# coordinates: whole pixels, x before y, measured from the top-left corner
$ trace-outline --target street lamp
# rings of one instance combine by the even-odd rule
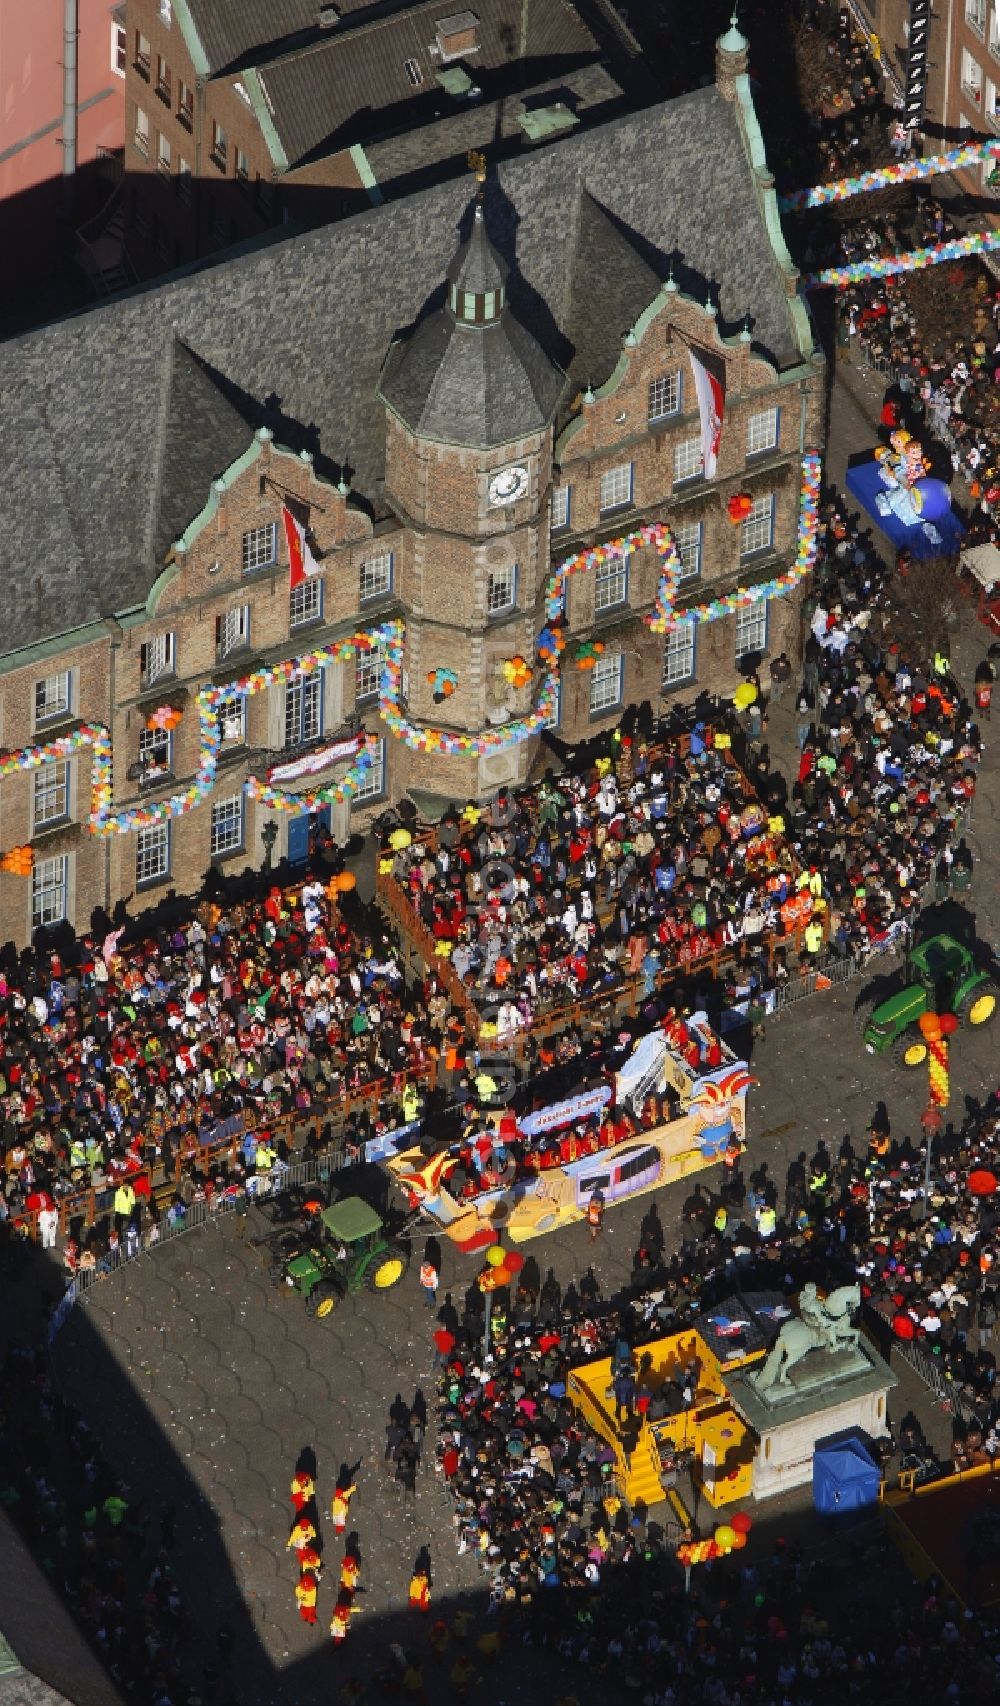
[[[264,848],[264,855],[262,868],[266,873],[272,869],[273,853],[278,834],[278,824],[272,819],[268,819],[261,828],[261,838]]]

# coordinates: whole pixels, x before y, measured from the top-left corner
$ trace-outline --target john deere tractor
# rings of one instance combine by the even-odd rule
[[[309,1231],[290,1247],[287,1233],[270,1269],[275,1283],[293,1288],[305,1299],[306,1312],[318,1319],[327,1319],[344,1296],[366,1289],[377,1292],[386,1291],[399,1284],[408,1269],[409,1251],[405,1244],[389,1241],[378,1213],[358,1197],[346,1198],[314,1213]]]
[[[926,940],[908,955],[905,987],[878,1004],[862,1004],[856,1015],[868,1053],[879,1055],[890,1051],[894,1060],[909,1069],[923,1065],[927,1058],[927,1045],[916,1026],[924,1012],[952,1013],[975,1028],[990,1022],[996,1013],[1000,991],[989,975],[976,968],[971,953],[950,936],[941,933]]]

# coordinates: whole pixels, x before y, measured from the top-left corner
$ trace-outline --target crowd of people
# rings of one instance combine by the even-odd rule
[[[0,975],[0,1142],[3,1152],[0,1216],[36,1210],[58,1222],[59,1205],[87,1188],[105,1192],[123,1233],[133,1214],[118,1207],[132,1192],[151,1213],[148,1179],[170,1179],[218,1135],[250,1127],[238,1155],[219,1165],[222,1178],[187,1179],[186,1201],[195,1187],[209,1192],[272,1166],[277,1152],[266,1127],[289,1116],[303,1120],[381,1082],[384,1102],[402,1116],[414,1103],[408,1079],[426,1076],[442,1042],[449,1006],[431,974],[419,1001],[406,989],[397,949],[373,916],[360,935],[343,919],[337,889],[307,880],[222,912],[217,905],[201,905],[187,924],[130,940],[84,938],[73,961],[56,954],[27,955]]]
[[[440,1365],[437,1466],[451,1494],[457,1545],[481,1559],[498,1627],[592,1674],[609,1673],[649,1706],[753,1706],[778,1699],[823,1700],[837,1687],[859,1702],[884,1700],[886,1674],[905,1675],[913,1699],[971,1701],[990,1698],[1000,1657],[1000,1619],[963,1610],[943,1584],[895,1595],[891,1616],[872,1594],[868,1571],[891,1567],[846,1546],[839,1565],[809,1563],[797,1545],[781,1541],[696,1571],[689,1596],[672,1558],[678,1536],[623,1499],[613,1446],[590,1431],[570,1398],[570,1373],[576,1365],[610,1357],[616,1416],[626,1452],[635,1449],[640,1424],[697,1401],[698,1359],[679,1371],[668,1396],[649,1376],[641,1347],[671,1332],[681,1332],[735,1291],[795,1293],[809,1280],[825,1288],[859,1281],[870,1324],[937,1357],[954,1396],[952,1462],[935,1462],[916,1416],[897,1413],[884,1455],[890,1472],[931,1458],[928,1474],[988,1462],[1000,1455],[1000,1401],[992,1339],[997,1307],[992,1268],[1000,1253],[1000,1214],[968,1185],[977,1171],[1000,1169],[1000,1094],[939,1138],[929,1202],[923,1203],[921,1158],[909,1137],[896,1138],[881,1106],[860,1143],[846,1135],[835,1155],[822,1143],[790,1162],[782,1196],[766,1165],[732,1171],[716,1197],[698,1189],[687,1202],[675,1249],[653,1205],[642,1219],[629,1288],[605,1300],[593,1272],[563,1290],[554,1273],[526,1263],[514,1294],[494,1294],[490,1356],[484,1358],[482,1302],[470,1291],[464,1312],[442,1307],[434,1339]],[[773,1207],[773,1228],[760,1231],[760,1204]]]

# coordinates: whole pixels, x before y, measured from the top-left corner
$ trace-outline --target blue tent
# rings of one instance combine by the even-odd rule
[[[837,1435],[816,1444],[813,1460],[813,1497],[815,1510],[823,1514],[840,1514],[859,1510],[877,1503],[881,1477],[879,1469],[861,1440],[856,1435]]]

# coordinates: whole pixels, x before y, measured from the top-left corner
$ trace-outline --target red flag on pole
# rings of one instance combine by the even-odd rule
[[[689,352],[698,402],[701,426],[701,444],[705,478],[711,479],[715,476],[724,415],[724,390],[722,381],[710,372],[693,350],[689,348]]]
[[[320,573],[320,567],[313,556],[306,538],[304,527],[293,515],[286,505],[282,507],[282,519],[288,548],[290,572],[289,587],[293,589],[305,580]]]

